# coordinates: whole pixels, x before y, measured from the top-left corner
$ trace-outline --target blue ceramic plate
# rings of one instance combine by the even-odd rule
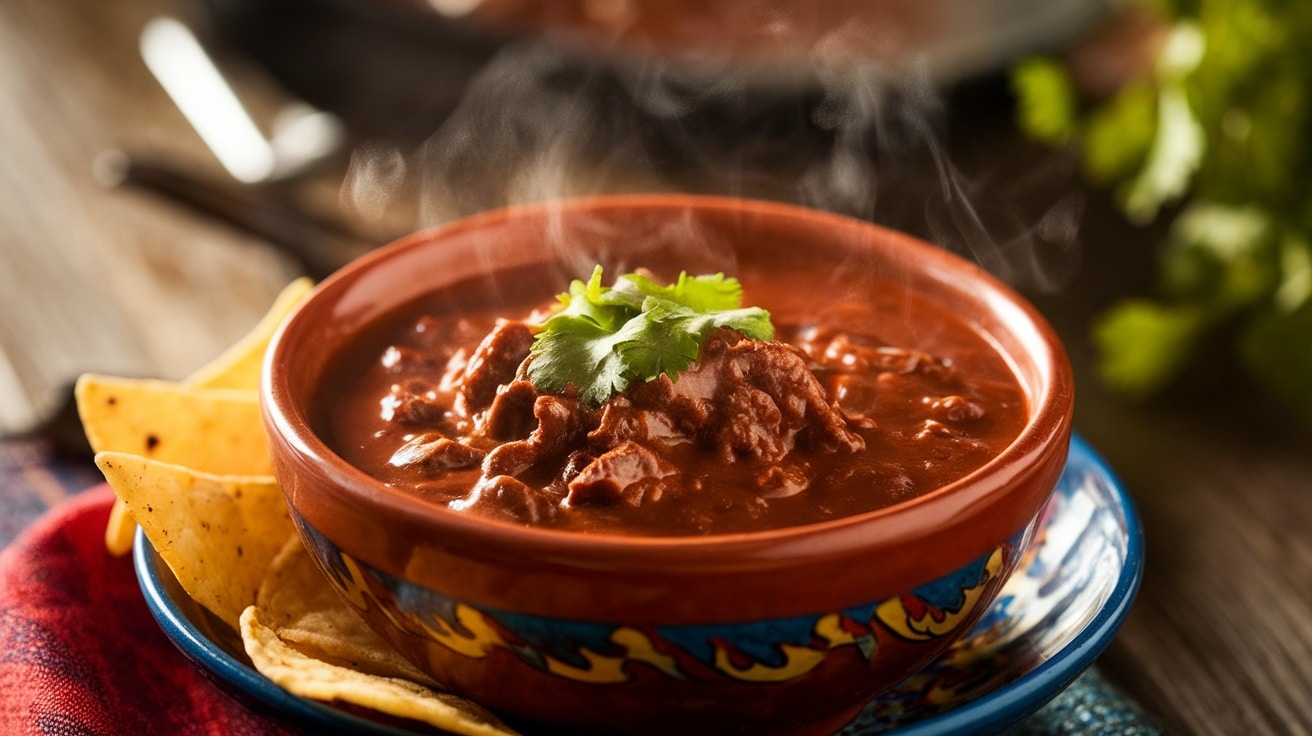
[[[1141,579],[1143,558],[1141,529],[1130,499],[1103,460],[1083,440],[1076,438],[1064,473],[1018,568],[999,596],[968,636],[920,673],[870,703],[840,736],[895,732],[907,736],[998,732],[1037,710],[1086,669],[1111,640],[1129,609]],[[189,598],[139,529],[133,560],[149,608],[168,637],[205,674],[244,703],[287,724],[322,733],[409,736],[412,732],[370,721],[322,704],[290,695],[252,669],[236,634]]]

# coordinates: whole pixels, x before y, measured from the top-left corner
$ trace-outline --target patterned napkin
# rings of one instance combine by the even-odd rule
[[[142,599],[129,557],[113,558],[104,551],[103,534],[113,496],[106,485],[78,495],[45,514],[0,555],[0,734],[136,736],[211,736],[290,733],[224,695],[184,658],[161,632]]]

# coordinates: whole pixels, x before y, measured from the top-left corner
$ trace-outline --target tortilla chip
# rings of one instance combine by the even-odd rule
[[[246,651],[259,672],[294,695],[324,702],[336,701],[365,707],[388,715],[426,723],[448,732],[468,736],[502,736],[515,733],[482,707],[452,694],[438,691],[404,679],[369,675],[312,658],[294,648],[279,638],[276,632],[261,620],[262,612],[252,605],[241,616],[241,633]]]
[[[275,631],[280,639],[314,658],[370,674],[386,677],[398,677],[434,686],[438,685],[401,655],[366,623],[362,617],[332,587],[298,537],[293,537],[273,561],[255,599],[263,621]]]
[[[184,384],[197,387],[242,389],[254,391],[258,389],[264,353],[272,337],[282,322],[314,286],[312,279],[304,277],[293,281],[283,288],[269,309],[254,328],[215,359],[186,378]]]
[[[96,455],[97,465],[189,596],[237,629],[241,612],[255,601],[257,592],[279,550],[295,532],[280,486],[272,476],[223,476],[205,473],[125,453],[103,452]]]
[[[132,379],[86,374],[79,378],[75,391],[79,413],[93,452],[124,452],[213,474],[263,475],[272,474],[272,463],[263,429],[257,397],[254,391],[192,388],[171,382],[151,379]]]
[[[88,374],[79,377],[75,392],[80,416],[90,445],[95,452],[127,452],[212,473],[251,475],[271,474],[272,465],[263,431],[255,391],[199,389],[165,381],[130,379]],[[134,522],[120,500],[115,502],[104,536],[109,553],[121,556],[131,550]]]
[[[298,279],[286,285],[259,323],[237,343],[180,384],[157,381],[138,381],[94,375],[82,376],[77,387],[78,408],[93,451],[133,452],[163,461],[221,474],[265,474],[271,472],[264,445],[256,398],[263,355],[277,327],[314,286],[309,278]],[[135,523],[121,499],[116,499],[105,532],[106,549],[117,557],[128,553],[132,548]],[[235,393],[207,392],[202,389],[228,389]]]
[[[106,526],[104,538],[107,551],[114,556],[122,556],[127,554],[133,549],[136,525],[126,504],[121,498],[115,497]]]

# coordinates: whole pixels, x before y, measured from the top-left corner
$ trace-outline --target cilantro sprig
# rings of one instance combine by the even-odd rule
[[[742,287],[738,281],[722,274],[690,276],[684,271],[673,284],[661,285],[638,273],[620,275],[613,287],[602,286],[603,267],[597,265],[588,281],[574,280],[567,291],[557,297],[562,306],[540,325],[528,369],[529,380],[541,391],[559,392],[574,387],[582,401],[598,406],[635,383],[665,375],[674,379],[697,359],[704,336],[716,328],[731,328],[757,340],[773,340],[774,329],[767,311],[757,307],[741,307]]]
[[[1052,57],[1025,60],[1012,71],[1022,127],[1033,139],[1072,147],[1081,154],[1088,180],[1107,187],[1130,221],[1148,223],[1166,214],[1174,218],[1163,246],[1155,294],[1116,303],[1092,325],[1100,375],[1108,386],[1132,397],[1146,397],[1165,389],[1191,366],[1217,363],[1216,346],[1226,344],[1248,374],[1312,424],[1312,261],[1312,145],[1307,132],[1312,123],[1312,59],[1306,42],[1312,32],[1312,6],[1280,0],[1139,0],[1140,11],[1152,14],[1161,33],[1151,62],[1110,97],[1084,100],[1071,67]]]

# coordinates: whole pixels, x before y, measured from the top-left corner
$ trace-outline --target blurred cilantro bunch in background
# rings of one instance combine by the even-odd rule
[[[1162,255],[1156,295],[1120,301],[1094,323],[1093,336],[1099,355],[1099,374],[1107,385],[1132,397],[1146,397],[1166,387],[1193,361],[1216,360],[1207,350],[1222,336],[1245,371],[1312,423],[1312,102],[1312,3],[1304,0],[1146,0],[1139,5],[1156,18],[1148,62],[1114,91],[1092,98],[1082,90],[1070,65],[1056,58],[1029,58],[1012,69],[1021,127],[1034,139],[1079,150],[1087,179],[1110,190],[1128,219],[1147,224],[1169,211],[1173,219]]]

